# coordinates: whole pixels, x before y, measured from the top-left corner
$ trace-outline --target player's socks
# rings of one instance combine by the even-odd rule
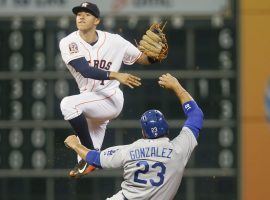
[[[80,140],[81,144],[85,146],[90,149],[94,149],[93,147],[88,129],[88,125],[85,116],[82,114],[77,117],[70,120],[69,121],[69,122],[74,130],[77,134]]]

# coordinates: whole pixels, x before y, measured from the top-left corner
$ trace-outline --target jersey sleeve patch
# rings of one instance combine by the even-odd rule
[[[68,45],[69,47],[69,53],[71,54],[78,53],[79,52],[78,45],[74,42],[73,42]]]

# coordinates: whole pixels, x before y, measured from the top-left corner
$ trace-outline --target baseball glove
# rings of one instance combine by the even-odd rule
[[[166,22],[161,28],[161,23],[153,23],[143,36],[139,43],[138,47],[141,52],[142,52],[151,59],[155,62],[160,62],[166,58],[168,54],[168,45],[167,41],[166,36],[163,32],[164,26],[165,28]]]

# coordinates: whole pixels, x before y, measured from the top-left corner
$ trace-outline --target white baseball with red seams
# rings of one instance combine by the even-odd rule
[[[137,59],[141,56],[141,52],[132,44],[117,34],[114,34],[103,31],[97,30],[98,40],[94,45],[89,44],[81,38],[78,31],[73,32],[61,40],[59,45],[62,57],[67,67],[72,75],[75,79],[81,94],[66,97],[62,100],[60,105],[62,113],[64,116],[65,120],[69,120],[79,116],[82,112],[86,116],[88,123],[89,131],[94,147],[100,150],[104,137],[107,123],[112,119],[118,116],[122,109],[124,101],[123,94],[119,87],[120,83],[116,80],[96,80],[88,78],[85,78],[71,66],[68,63],[72,60],[83,57],[85,57],[89,64],[89,67],[96,67],[103,70],[119,72],[122,64],[131,65],[135,63]]]

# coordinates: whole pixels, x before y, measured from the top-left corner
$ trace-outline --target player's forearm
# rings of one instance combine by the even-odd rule
[[[187,117],[186,122],[185,120],[184,126],[188,127],[193,133],[196,138],[198,138],[200,130],[202,129],[203,124],[203,120],[204,116],[202,111],[195,101],[193,100],[189,100],[191,101],[188,101],[182,105],[182,108],[184,112]]]
[[[70,65],[85,78],[89,78],[97,80],[109,80],[109,78],[110,72],[108,71],[102,70],[94,67],[90,67],[88,63],[84,57],[80,57],[82,58],[75,59],[70,61],[69,64]]]
[[[147,65],[152,64],[149,60],[147,56],[143,53],[141,55],[136,62],[142,65]]]
[[[74,151],[84,160],[90,165],[95,166],[93,167],[101,168],[100,159],[100,152],[96,151],[97,150],[92,150],[88,149],[84,146],[79,143],[77,143],[73,148]]]
[[[173,87],[175,88],[173,89],[176,95],[180,101],[182,105],[187,102],[193,100],[192,96],[179,84],[177,84]]]
[[[112,72],[114,71],[110,72],[109,77],[110,80],[117,80],[118,72]]]
[[[121,74],[123,73],[111,71],[109,74],[109,80],[118,80],[121,84]]]
[[[91,150],[88,149],[84,146],[78,143],[79,144],[76,144],[73,148],[73,149],[81,158],[85,160],[86,158],[87,153]]]
[[[203,123],[203,113],[202,111],[189,93],[179,84],[174,88],[174,90],[177,96],[181,102],[182,106],[182,108],[187,118],[184,124],[184,126],[188,127],[192,132],[196,138],[198,138],[200,130],[201,130]]]
[[[196,138],[198,138],[200,130],[201,130],[203,123],[203,113],[201,109],[199,108],[197,104],[189,93],[178,83],[179,84],[175,84],[174,89],[173,89],[180,101],[182,105],[183,110],[187,118],[184,124],[184,126],[188,127],[192,132]]]

